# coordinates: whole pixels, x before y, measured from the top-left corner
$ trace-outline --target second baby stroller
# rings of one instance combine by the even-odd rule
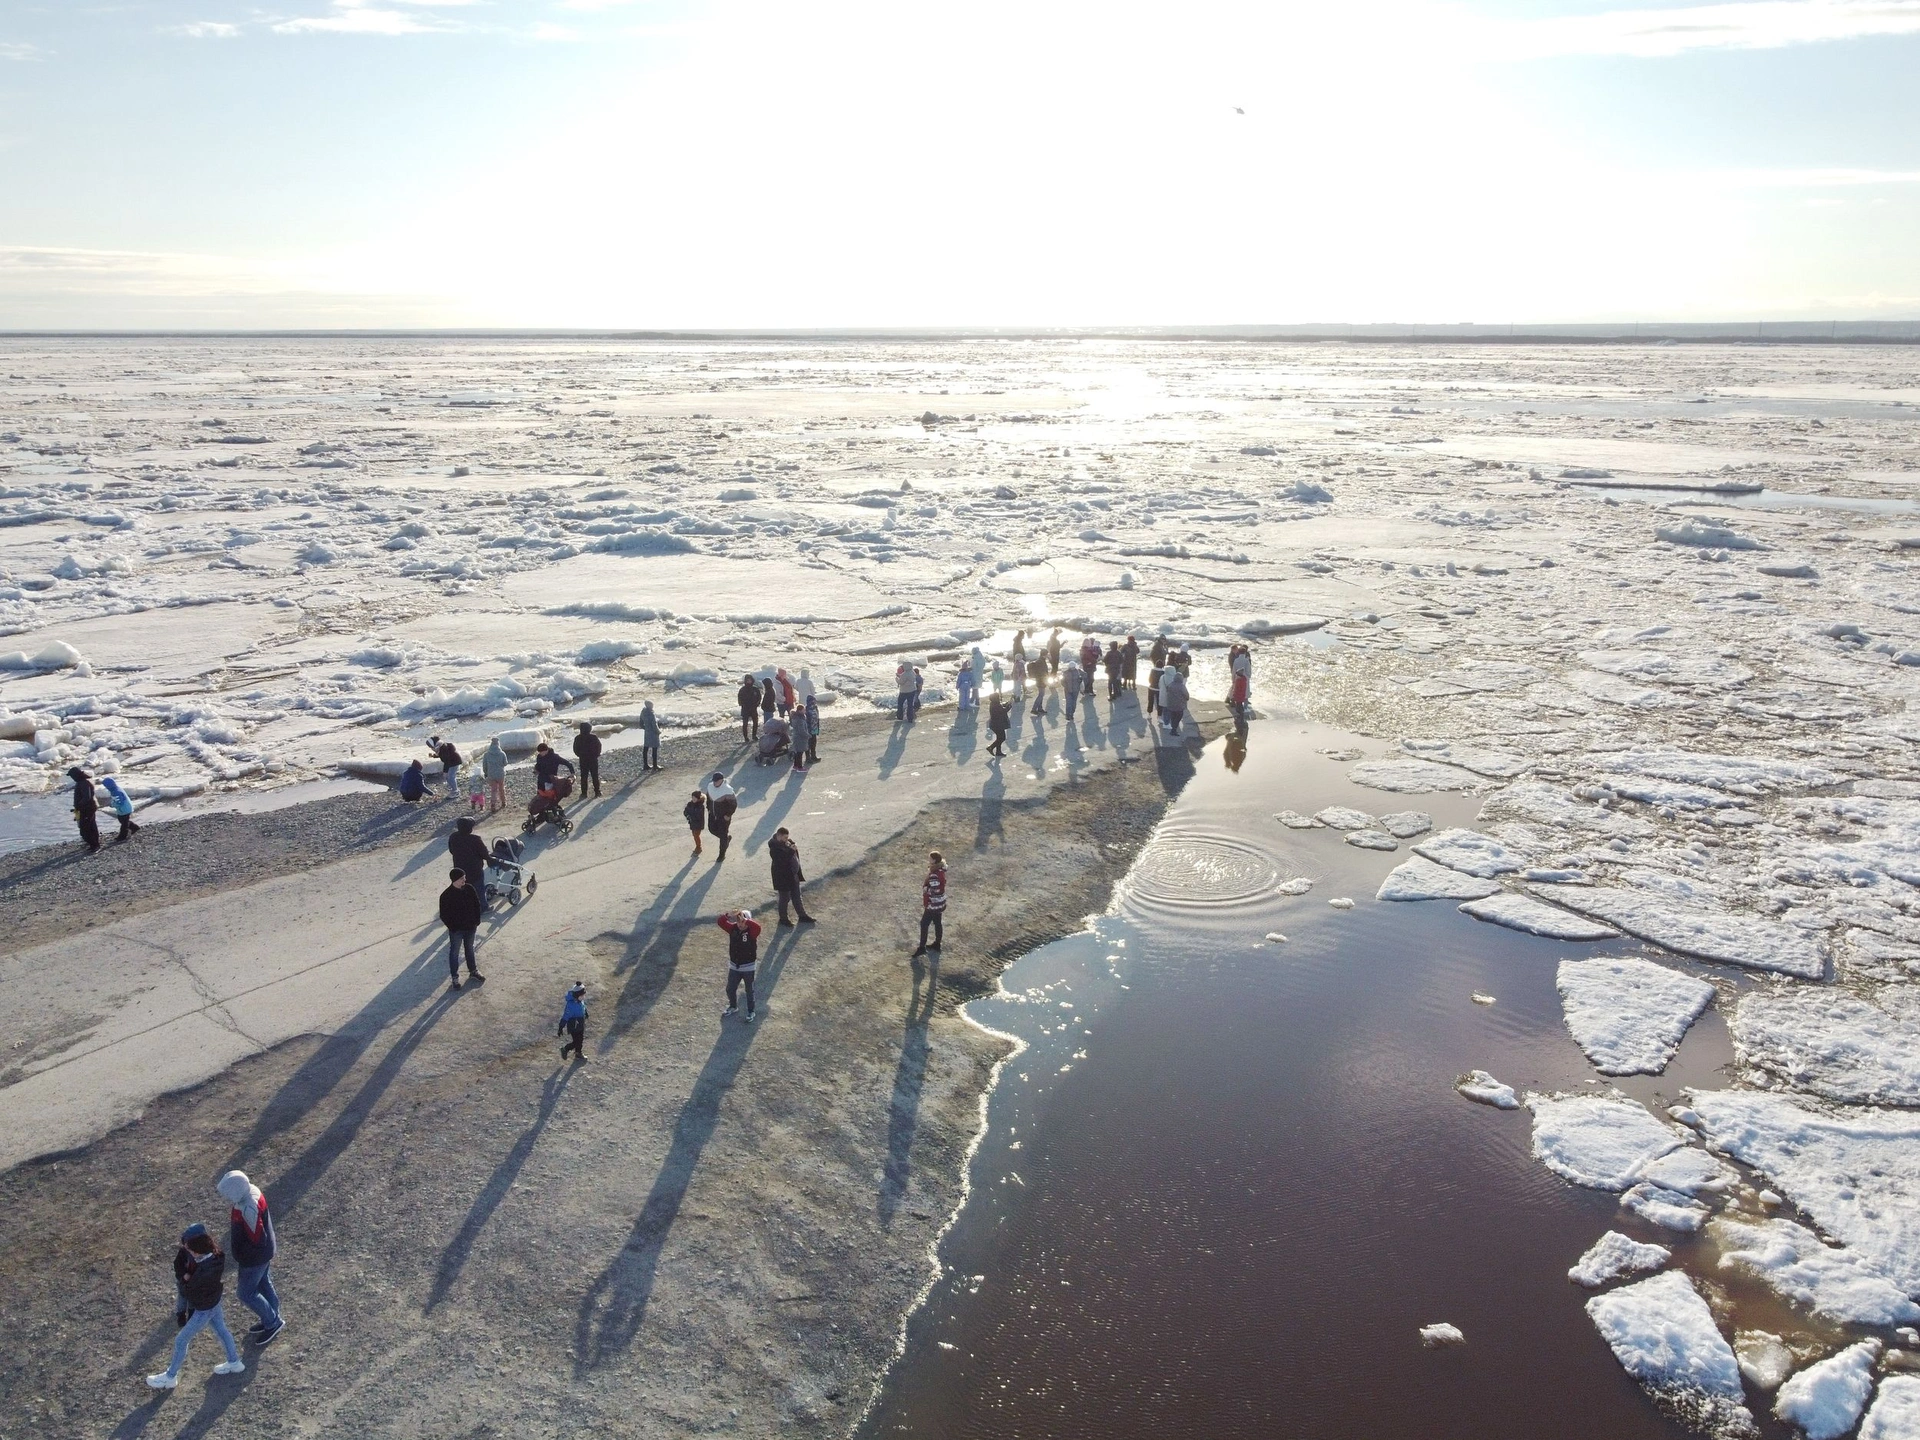
[[[484,900],[489,901],[503,893],[511,905],[518,905],[524,897],[530,897],[537,887],[537,877],[521,863],[524,842],[503,837],[495,840],[487,860],[487,886]]]
[[[522,827],[523,833],[530,835],[544,822],[549,822],[563,835],[569,833],[574,826],[565,813],[562,802],[572,793],[573,783],[569,776],[556,776],[549,786],[538,789],[528,805],[529,814]]]

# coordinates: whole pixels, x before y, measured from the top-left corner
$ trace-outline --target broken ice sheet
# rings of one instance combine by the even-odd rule
[[[1622,1366],[1665,1409],[1696,1430],[1713,1437],[1748,1437],[1757,1432],[1746,1406],[1741,1374],[1734,1352],[1717,1327],[1710,1311],[1684,1272],[1669,1271],[1597,1296],[1587,1302],[1586,1311]]]
[[[1575,941],[1590,941],[1616,937],[1620,933],[1611,927],[1515,892],[1499,891],[1485,897],[1460,904],[1459,909],[1477,919],[1548,938]]]
[[[1475,899],[1494,893],[1501,888],[1498,881],[1470,876],[1416,855],[1396,866],[1384,879],[1375,897],[1382,900],[1407,902],[1434,899]]]
[[[1716,992],[1709,983],[1635,956],[1612,956],[1561,962],[1556,981],[1568,1029],[1598,1071],[1605,1075],[1657,1074],[1664,1070],[1686,1033]]]
[[[1778,1217],[1752,1224],[1723,1217],[1710,1222],[1709,1237],[1720,1250],[1719,1268],[1760,1278],[1785,1297],[1839,1323],[1893,1325],[1920,1319],[1920,1309],[1892,1283],[1845,1250],[1827,1246],[1814,1232],[1790,1220]]]
[[[1486,878],[1523,869],[1526,861],[1500,842],[1473,830],[1452,828],[1426,839],[1414,847],[1415,853],[1466,874]]]
[[[1779,1077],[1797,1089],[1844,1102],[1920,1106],[1920,996],[1906,985],[1883,988],[1871,999],[1832,988],[1801,986],[1745,994],[1736,1008],[1732,1024],[1737,1056],[1743,1064]]]
[[[1617,1231],[1609,1230],[1585,1252],[1568,1272],[1569,1280],[1588,1288],[1596,1288],[1612,1280],[1631,1274],[1660,1269],[1672,1256],[1666,1247],[1638,1242]]]
[[[1540,884],[1530,887],[1538,897],[1617,927],[1626,933],[1684,955],[1818,979],[1825,973],[1825,955],[1819,942],[1804,931],[1774,920],[1705,905],[1676,903],[1653,894],[1624,888],[1562,884]]]
[[[1798,1427],[1809,1440],[1835,1440],[1853,1429],[1873,1389],[1874,1363],[1880,1354],[1881,1343],[1877,1338],[1858,1342],[1794,1375],[1779,1388],[1774,1405],[1775,1416]]]
[[[1635,1102],[1603,1096],[1581,1095],[1529,1095],[1525,1103],[1534,1116],[1533,1154],[1550,1169],[1575,1184],[1603,1190],[1624,1191],[1635,1182],[1642,1167],[1686,1143],[1684,1138]]]
[[[1517,1109],[1520,1103],[1513,1088],[1499,1081],[1487,1071],[1476,1069],[1456,1080],[1455,1089],[1467,1099],[1501,1109]]]

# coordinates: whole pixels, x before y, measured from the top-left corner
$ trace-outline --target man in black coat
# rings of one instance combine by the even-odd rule
[[[583,721],[578,725],[578,732],[572,744],[573,753],[579,762],[579,774],[582,799],[586,798],[589,783],[596,798],[601,794],[599,763],[602,747],[602,740],[593,733],[591,723]]]
[[[440,916],[449,933],[450,989],[460,990],[459,963],[463,947],[469,975],[477,983],[484,983],[484,977],[477,970],[474,948],[474,937],[482,915],[480,896],[469,883],[463,870],[456,868],[450,872],[450,884],[440,895]]]
[[[787,917],[790,904],[800,922],[813,924],[814,918],[806,911],[801,893],[804,876],[797,847],[786,827],[780,827],[768,845],[772,883],[779,898],[780,926],[790,926],[795,922]]]
[[[469,816],[457,819],[455,833],[449,838],[448,848],[454,864],[463,872],[478,896],[483,910],[486,903],[486,864],[489,851],[486,841],[474,831],[474,821]]]
[[[751,675],[745,675],[736,694],[736,698],[741,717],[743,743],[749,743],[758,738],[759,730],[761,692],[758,684]]]

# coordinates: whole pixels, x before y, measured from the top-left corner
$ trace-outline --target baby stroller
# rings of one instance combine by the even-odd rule
[[[789,753],[791,745],[791,727],[785,718],[776,716],[768,719],[763,723],[755,756],[758,763],[769,764]]]
[[[518,905],[524,897],[530,897],[537,887],[537,877],[520,863],[524,848],[524,842],[503,837],[495,840],[487,860],[487,885],[484,899],[489,902],[503,892],[511,905]]]
[[[542,822],[549,822],[563,835],[571,832],[574,824],[565,814],[562,801],[570,795],[573,787],[571,777],[557,776],[548,788],[539,789],[529,803],[529,814],[522,827],[523,834],[532,835]]]

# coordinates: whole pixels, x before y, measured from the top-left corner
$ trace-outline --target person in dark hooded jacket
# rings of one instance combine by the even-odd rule
[[[594,797],[599,798],[601,794],[599,762],[603,747],[601,739],[593,733],[591,723],[583,721],[578,725],[578,732],[572,744],[573,753],[579,762],[579,773],[581,797],[586,798],[588,786],[591,785]]]
[[[743,677],[742,682],[735,695],[741,718],[743,743],[748,743],[758,738],[761,694],[757,682],[749,675]]]
[[[398,783],[398,793],[403,802],[412,803],[417,802],[424,798],[426,790],[422,761],[415,759],[402,774]]]
[[[460,990],[459,965],[463,949],[469,975],[477,983],[484,983],[484,977],[477,970],[474,948],[475,933],[482,916],[482,903],[478,893],[463,870],[457,868],[450,871],[450,884],[440,895],[440,916],[449,934],[449,953],[450,989]]]
[[[454,863],[464,874],[477,893],[482,907],[486,905],[486,867],[489,850],[484,838],[475,833],[473,820],[469,817],[461,817],[456,822],[455,833],[448,839],[448,849]]]
[[[814,918],[806,910],[801,894],[804,878],[797,846],[784,826],[778,829],[768,845],[772,883],[779,900],[779,925],[790,926],[795,922],[787,917],[790,905],[800,923],[814,923]]]
[[[73,813],[76,820],[80,837],[92,852],[97,852],[102,848],[97,819],[98,804],[93,779],[81,767],[73,767],[67,772],[74,785]]]
[[[148,1387],[165,1391],[175,1388],[192,1338],[209,1325],[223,1344],[227,1360],[214,1368],[214,1374],[223,1376],[245,1372],[245,1365],[221,1312],[225,1257],[203,1224],[193,1224],[181,1235],[173,1266],[176,1279],[175,1317],[178,1329],[168,1370],[145,1377]]]

